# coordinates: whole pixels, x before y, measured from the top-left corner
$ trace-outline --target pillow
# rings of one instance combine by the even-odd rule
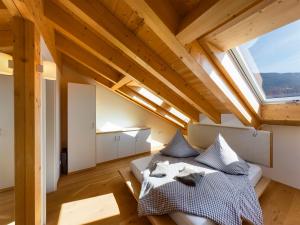
[[[221,134],[219,134],[216,139],[214,143],[203,153],[194,159],[197,161],[213,168],[224,172],[229,174],[238,175],[248,175],[249,167],[249,165],[237,155],[235,151],[231,148]]]
[[[195,149],[188,143],[179,130],[178,129],[175,135],[165,148],[160,151],[161,154],[168,156],[180,158],[190,157],[194,157],[199,155],[201,153]]]

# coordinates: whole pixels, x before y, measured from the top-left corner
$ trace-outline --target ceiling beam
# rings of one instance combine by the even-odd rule
[[[116,47],[120,49],[127,55],[154,76],[168,86],[180,96],[200,111],[207,115],[212,120],[218,124],[220,121],[220,113],[214,108],[195,90],[176,72],[158,55],[150,48],[148,47],[132,32],[107,9],[99,1],[87,0],[62,0],[60,2],[83,21],[106,39],[113,43]]]
[[[286,104],[266,104],[262,106],[262,115],[263,123],[269,124],[288,125],[300,125],[300,104],[290,103]]]
[[[119,77],[122,75],[119,73],[117,73],[118,77],[113,69],[109,69],[110,67],[106,64],[104,63],[95,56],[76,44],[70,40],[69,40],[62,35],[58,33],[56,35],[56,45],[58,50],[67,56],[80,63],[99,75],[103,76],[111,81],[113,81],[114,85],[110,87],[114,90],[113,87],[126,78],[127,80],[128,76],[123,77],[125,76]],[[69,59],[65,56],[64,61],[68,60]],[[128,77],[132,80],[134,78],[130,77]],[[130,82],[129,79],[128,82]]]
[[[93,70],[92,70],[88,67],[86,65],[82,64],[79,62],[66,55],[62,54],[62,61],[63,65],[66,65],[70,67],[80,74],[87,76],[101,84],[109,89],[113,87],[114,83],[98,73],[97,73]]]
[[[13,46],[13,35],[11,30],[0,30],[0,48],[4,47],[8,47]]]
[[[112,88],[114,84],[110,81],[104,77],[103,77],[97,73],[79,62],[78,62],[66,55],[62,54],[62,63],[68,67],[76,71],[80,74],[84,76],[86,76],[96,81],[96,82],[121,96],[126,98],[126,100],[129,100],[134,103],[140,107],[147,110],[165,120],[169,123],[177,127],[182,127],[177,124],[171,121],[164,117],[165,113],[172,117],[168,111],[162,108],[144,97],[130,88],[126,86],[121,87],[117,90],[114,91]],[[135,96],[142,100],[153,107],[157,109],[158,110],[154,111],[132,98]],[[181,119],[177,119],[178,121],[179,122],[186,126],[186,122],[179,120]]]
[[[189,116],[193,121],[199,121],[199,111],[179,96],[170,88],[164,84],[150,73],[125,56],[119,51],[108,44],[86,26],[82,24],[51,1],[46,1],[45,14],[58,30],[78,44],[118,71],[125,76],[129,76],[136,80],[146,87],[150,89],[163,99],[183,113]]]
[[[261,119],[261,105],[259,100],[247,82],[242,74],[233,61],[228,52],[221,51],[217,48],[211,44],[206,42],[201,43],[202,47],[209,56],[219,70],[228,81],[231,86],[233,91],[236,91],[236,93],[246,106],[252,113],[252,116],[259,120]]]
[[[79,62],[100,75],[106,78],[115,84],[116,83],[120,81],[124,76],[109,66],[92,54],[83,48],[79,46],[73,42],[67,39],[62,35],[58,33],[57,32],[55,42],[56,40],[56,46],[59,51]]]
[[[155,112],[160,114],[160,115],[166,119],[167,118],[163,115],[167,115],[173,118],[185,126],[186,126],[186,122],[175,116],[167,110],[161,106],[158,105],[154,103],[140,94],[136,91],[132,89],[127,86],[124,86],[117,90],[131,97],[132,98],[136,97],[140,99],[151,106],[155,108],[156,108],[156,110]]]
[[[233,113],[246,125],[250,125],[255,127],[259,127],[259,121],[252,117],[247,108],[244,107],[242,102],[236,94],[232,90],[228,82],[212,62],[208,56],[196,42],[190,47],[191,52],[189,53],[186,48],[182,45],[172,32],[166,27],[164,23],[147,3],[142,0],[138,1],[134,0],[125,0],[139,15],[145,22],[160,38],[173,52],[203,83],[221,102],[225,103],[227,108]]]
[[[128,76],[126,76],[124,77],[115,84],[112,88],[113,92],[114,91],[122,87],[132,81],[132,78]]]
[[[46,20],[44,16],[44,9],[43,0],[2,0],[4,4],[7,8],[11,14],[11,15],[25,18],[34,22],[41,34],[44,39],[47,46],[50,52],[52,57],[57,64],[59,63],[59,56],[57,55],[54,40],[54,31],[52,26]]]
[[[198,7],[188,14],[181,22],[179,26],[179,31],[176,36],[182,44],[186,44],[190,43],[200,37],[204,35],[213,30],[227,21],[237,16],[240,12],[244,10],[253,4],[258,2],[258,0],[239,0],[235,1],[229,0],[207,0],[200,3]]]
[[[297,0],[262,0],[257,4],[250,8],[231,20],[209,34],[203,39],[212,43],[219,48],[224,51],[230,49],[255,38],[266,33],[292,22],[296,20],[300,19],[300,2]]]
[[[253,113],[247,106],[239,95],[238,91],[234,88],[228,80],[227,80],[222,72],[222,69],[218,67],[218,65],[214,59],[213,54],[209,51],[212,51],[204,45],[201,46],[197,41],[195,41],[189,45],[190,53],[197,61],[202,67],[215,84],[210,87],[210,90],[218,96],[220,101],[223,102],[227,109],[237,116],[243,124],[252,126],[257,128],[260,126],[260,122],[259,118],[256,113]]]

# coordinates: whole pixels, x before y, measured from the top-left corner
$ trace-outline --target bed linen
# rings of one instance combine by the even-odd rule
[[[175,213],[170,213],[169,215],[177,224],[186,225],[213,225],[216,224],[211,221],[211,220],[201,217],[192,215],[180,212],[173,212]],[[140,183],[142,183],[143,179],[143,172],[148,166],[153,156],[148,156],[150,157],[146,157],[139,159],[135,160],[131,162],[131,170]],[[249,175],[248,177],[252,185],[255,186],[257,182],[258,182],[262,175],[262,171],[260,167],[254,164],[249,164],[250,168],[249,171]],[[212,169],[204,165],[203,164],[203,169],[204,167],[206,171],[213,171]]]

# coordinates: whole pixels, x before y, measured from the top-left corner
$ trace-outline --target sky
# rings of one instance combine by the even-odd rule
[[[239,47],[245,58],[254,73],[261,72],[261,73],[268,72],[286,73],[289,72],[300,72],[300,20],[289,24],[246,43],[240,46]]]

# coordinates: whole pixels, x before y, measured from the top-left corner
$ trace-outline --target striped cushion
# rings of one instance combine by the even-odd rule
[[[219,134],[216,139],[214,143],[203,153],[196,157],[195,160],[201,163],[211,167],[229,174],[238,175],[248,175],[249,167],[247,163],[239,157],[236,153],[228,144],[221,134]]]

